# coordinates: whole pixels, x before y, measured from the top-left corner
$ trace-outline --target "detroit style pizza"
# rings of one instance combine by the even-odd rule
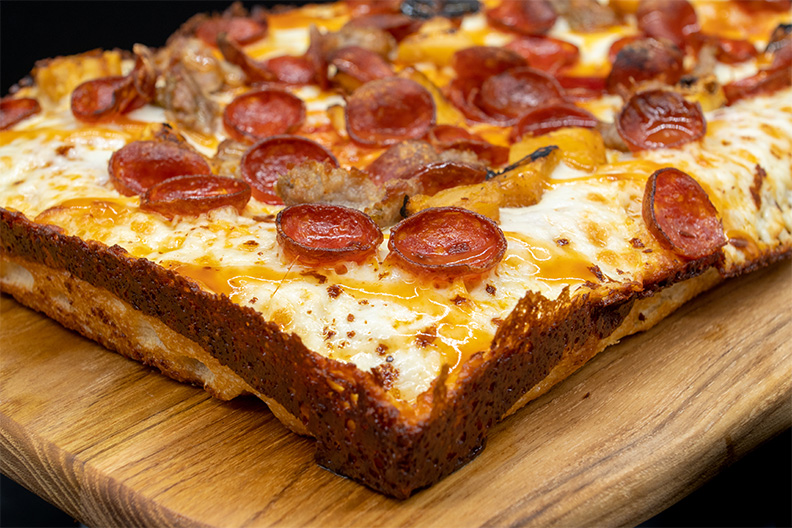
[[[288,428],[316,439],[316,461],[388,495],[404,498],[455,470],[480,453],[491,426],[570,375],[596,354],[625,336],[650,328],[687,300],[723,281],[789,256],[792,249],[792,19],[789,0],[616,0],[606,4],[593,0],[351,0],[292,8],[230,6],[225,12],[197,14],[175,31],[164,46],[90,52],[41,60],[0,102],[0,224],[3,291],[109,348],[227,400],[246,393],[259,396]]]

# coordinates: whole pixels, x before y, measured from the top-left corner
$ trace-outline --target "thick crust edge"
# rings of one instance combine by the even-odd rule
[[[371,374],[309,351],[297,336],[285,334],[253,310],[234,304],[228,298],[206,292],[189,280],[146,260],[133,258],[122,249],[63,235],[57,228],[35,224],[19,213],[0,210],[0,260],[3,264],[0,287],[23,303],[126,356],[156,367],[175,379],[200,385],[223,400],[247,392],[260,396],[289,429],[316,437],[316,458],[321,466],[359,481],[387,495],[404,498],[459,468],[482,451],[490,427],[574,372],[598,352],[627,335],[651,327],[684,302],[722,280],[715,268],[722,260],[720,254],[686,264],[637,291],[612,292],[603,299],[587,294],[570,299],[566,293],[554,302],[528,292],[502,326],[488,351],[473,355],[452,383],[444,371],[413,407],[393,400]]]

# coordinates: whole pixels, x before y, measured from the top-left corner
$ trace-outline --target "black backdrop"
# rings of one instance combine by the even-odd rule
[[[136,41],[154,47],[163,45],[168,36],[193,14],[208,11],[223,11],[231,2],[210,0],[188,1],[25,1],[1,0],[0,5],[0,94],[5,95],[13,84],[29,73],[37,59],[82,52],[96,48],[118,48],[130,50]],[[792,435],[788,431],[725,472],[703,488],[667,511],[646,523],[647,526],[792,526]],[[41,506],[36,497],[3,477],[0,481],[0,526],[46,526],[71,525],[69,517]],[[280,0],[269,4],[306,3],[299,1]],[[242,2],[249,7],[254,2]]]

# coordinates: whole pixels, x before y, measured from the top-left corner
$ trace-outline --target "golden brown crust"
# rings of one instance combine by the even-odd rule
[[[225,395],[248,389],[271,403],[279,418],[292,428],[317,438],[316,458],[321,465],[362,482],[388,495],[404,498],[460,467],[481,452],[489,428],[521,402],[522,395],[557,369],[563,374],[603,348],[621,325],[637,300],[668,284],[700,275],[720,260],[720,254],[691,263],[639,291],[614,292],[603,299],[585,295],[570,299],[566,293],[554,302],[528,292],[502,326],[488,351],[474,355],[452,382],[444,372],[413,407],[399,406],[378,384],[372,374],[310,352],[295,335],[285,335],[256,312],[198,288],[193,282],[146,260],[133,258],[121,249],[62,235],[56,228],[34,224],[20,214],[0,209],[0,230],[3,258],[45,277],[59,277],[56,291],[70,293],[65,302],[74,302],[75,285],[104,293],[89,296],[105,304],[121,303],[125,311],[105,311],[107,321],[91,316],[92,305],[83,304],[80,318],[54,308],[46,313],[127,356],[152,364],[178,379],[206,384],[208,377],[196,364],[158,355],[138,337],[125,335],[115,318],[131,308],[137,320],[147,321],[161,340],[206,350],[191,357],[216,373],[230,369],[240,377],[225,390],[210,384],[210,389]],[[46,311],[45,292],[31,294],[5,280],[1,288],[15,294],[24,303]]]

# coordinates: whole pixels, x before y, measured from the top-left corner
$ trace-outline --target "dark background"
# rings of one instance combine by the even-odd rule
[[[28,74],[37,59],[84,52],[96,48],[118,48],[131,50],[133,44],[139,42],[152,47],[162,46],[170,34],[196,12],[221,11],[231,3],[218,1],[164,2],[140,1],[44,2],[1,0],[0,5],[0,93],[7,94],[10,87]],[[643,526],[733,526],[792,527],[792,433],[788,430],[720,474],[698,491],[648,522]],[[0,526],[76,526],[71,518],[6,477],[0,477]],[[284,4],[289,2],[279,1],[268,4]],[[249,7],[254,2],[242,2]]]

